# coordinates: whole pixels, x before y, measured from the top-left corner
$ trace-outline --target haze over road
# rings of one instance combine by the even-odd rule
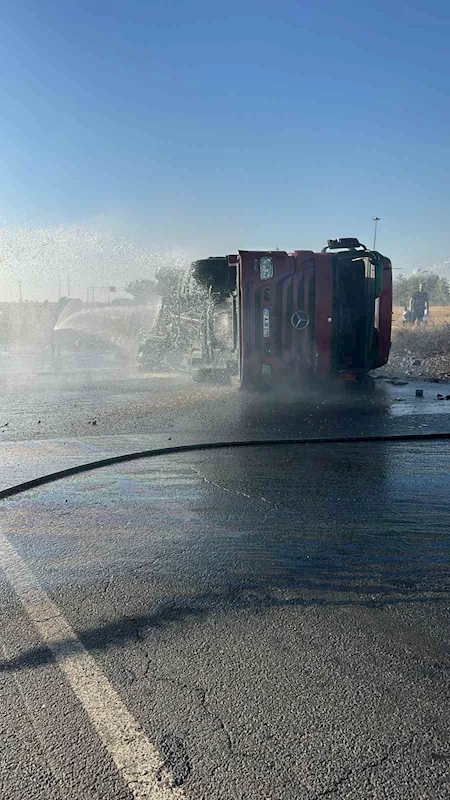
[[[223,798],[450,798],[448,722],[449,684],[449,443],[417,443],[248,447],[162,457],[99,470],[28,492],[2,503],[0,543],[3,660],[0,666],[0,690],[3,705],[0,795],[9,798]],[[415,384],[397,387],[380,384],[369,396],[317,394],[296,403],[235,393],[231,387],[202,387],[173,374],[157,376],[86,373],[77,384],[62,377],[3,394],[1,487],[66,465],[145,447],[204,441],[448,429],[446,403],[435,400],[439,387],[426,383],[423,404],[414,397]]]

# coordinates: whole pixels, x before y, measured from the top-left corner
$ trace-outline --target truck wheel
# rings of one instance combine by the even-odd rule
[[[139,371],[148,372],[154,372],[160,370],[164,363],[164,349],[161,340],[156,338],[152,340],[150,336],[146,341],[145,349],[142,353],[139,359]]]
[[[227,257],[211,257],[207,259],[203,259],[193,262],[192,267],[192,271],[195,278],[201,285],[211,289],[213,293],[224,295],[230,294],[236,288],[236,276],[229,267]]]
[[[229,370],[225,368],[213,367],[203,367],[193,371],[192,376],[193,380],[200,383],[213,384],[229,385],[231,381],[231,378]]]

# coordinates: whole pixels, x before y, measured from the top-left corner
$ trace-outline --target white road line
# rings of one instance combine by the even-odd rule
[[[0,565],[30,619],[52,653],[78,699],[87,713],[101,740],[136,800],[182,800],[184,793],[180,787],[174,787],[171,774],[163,768],[163,758],[151,743],[140,725],[132,716],[95,661],[89,654],[57,607],[42,588],[34,575],[28,568],[6,536],[0,533]]]

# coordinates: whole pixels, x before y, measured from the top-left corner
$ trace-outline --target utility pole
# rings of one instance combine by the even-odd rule
[[[22,287],[20,279],[18,282],[19,292],[19,301],[21,304],[23,300],[22,295]]]
[[[59,274],[58,279],[58,299],[60,302],[61,298],[61,278]]]
[[[67,295],[70,300],[71,295],[70,284],[70,276],[71,275],[67,274]]]
[[[374,226],[374,235],[373,246],[373,250],[375,250],[376,246],[377,230],[377,226],[380,219],[379,217],[375,216],[374,218],[373,216]]]

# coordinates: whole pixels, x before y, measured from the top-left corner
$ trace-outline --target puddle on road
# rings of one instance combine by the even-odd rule
[[[5,504],[4,528],[11,541],[47,588],[100,585],[111,575],[121,580],[135,579],[161,588],[171,586],[178,592],[211,589],[228,592],[255,590],[316,590],[333,594],[352,591],[366,594],[377,584],[380,595],[402,595],[406,591],[431,592],[445,586],[444,568],[450,554],[449,512],[448,444],[394,443],[350,445],[225,450],[206,457],[192,455],[126,465],[80,476],[19,497]]]

